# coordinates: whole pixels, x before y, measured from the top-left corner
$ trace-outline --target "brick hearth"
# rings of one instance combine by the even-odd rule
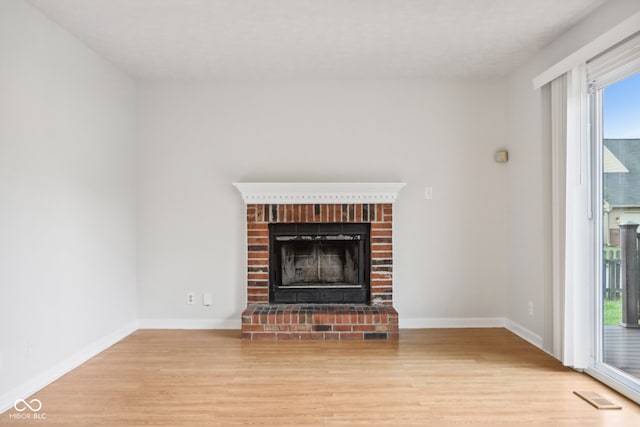
[[[302,305],[282,304],[272,305],[262,304],[249,306],[242,314],[242,338],[256,340],[266,339],[271,340],[301,340],[305,339],[324,340],[351,339],[398,339],[398,316],[396,310],[389,306],[345,305]]]

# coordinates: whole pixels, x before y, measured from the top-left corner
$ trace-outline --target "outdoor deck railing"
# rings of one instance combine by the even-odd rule
[[[638,256],[638,234],[637,229],[640,224],[628,222],[620,225],[621,263],[620,273],[622,297],[622,326],[633,328],[640,328],[638,323],[640,307],[640,260]]]

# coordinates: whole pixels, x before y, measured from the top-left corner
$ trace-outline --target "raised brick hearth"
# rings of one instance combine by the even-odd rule
[[[250,306],[242,313],[242,337],[246,339],[261,340],[259,339],[298,340],[306,339],[323,340],[352,339],[398,339],[398,315],[394,308],[389,306],[345,305],[329,305],[259,304]]]
[[[402,183],[385,185],[398,188],[390,192],[372,192],[367,188],[363,192],[363,184],[355,184],[356,191],[344,192],[345,184],[318,184],[310,191],[302,188],[303,184],[284,184],[294,187],[285,193],[272,191],[275,184],[236,184],[242,193],[246,204],[247,236],[247,307],[242,314],[242,338],[254,340],[264,339],[275,340],[333,339],[398,339],[398,315],[393,306],[393,263],[392,238],[393,202]],[[368,224],[370,235],[369,297],[366,304],[275,304],[269,300],[270,259],[269,224],[334,224],[349,223]],[[268,192],[255,192],[256,185],[259,189],[267,188]],[[318,185],[322,187],[322,191],[318,191]]]

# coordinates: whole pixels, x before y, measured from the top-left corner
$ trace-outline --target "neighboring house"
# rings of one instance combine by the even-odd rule
[[[640,224],[640,139],[604,139],[603,163],[604,175],[603,181],[604,201],[604,223],[608,225],[608,233],[605,232],[605,243],[615,246],[619,246],[619,230],[618,225],[628,222],[635,222]]]

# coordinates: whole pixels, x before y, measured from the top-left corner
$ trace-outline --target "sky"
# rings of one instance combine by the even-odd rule
[[[626,79],[604,88],[603,122],[604,120],[604,138],[609,139],[625,139],[627,138],[640,139],[640,72]]]

